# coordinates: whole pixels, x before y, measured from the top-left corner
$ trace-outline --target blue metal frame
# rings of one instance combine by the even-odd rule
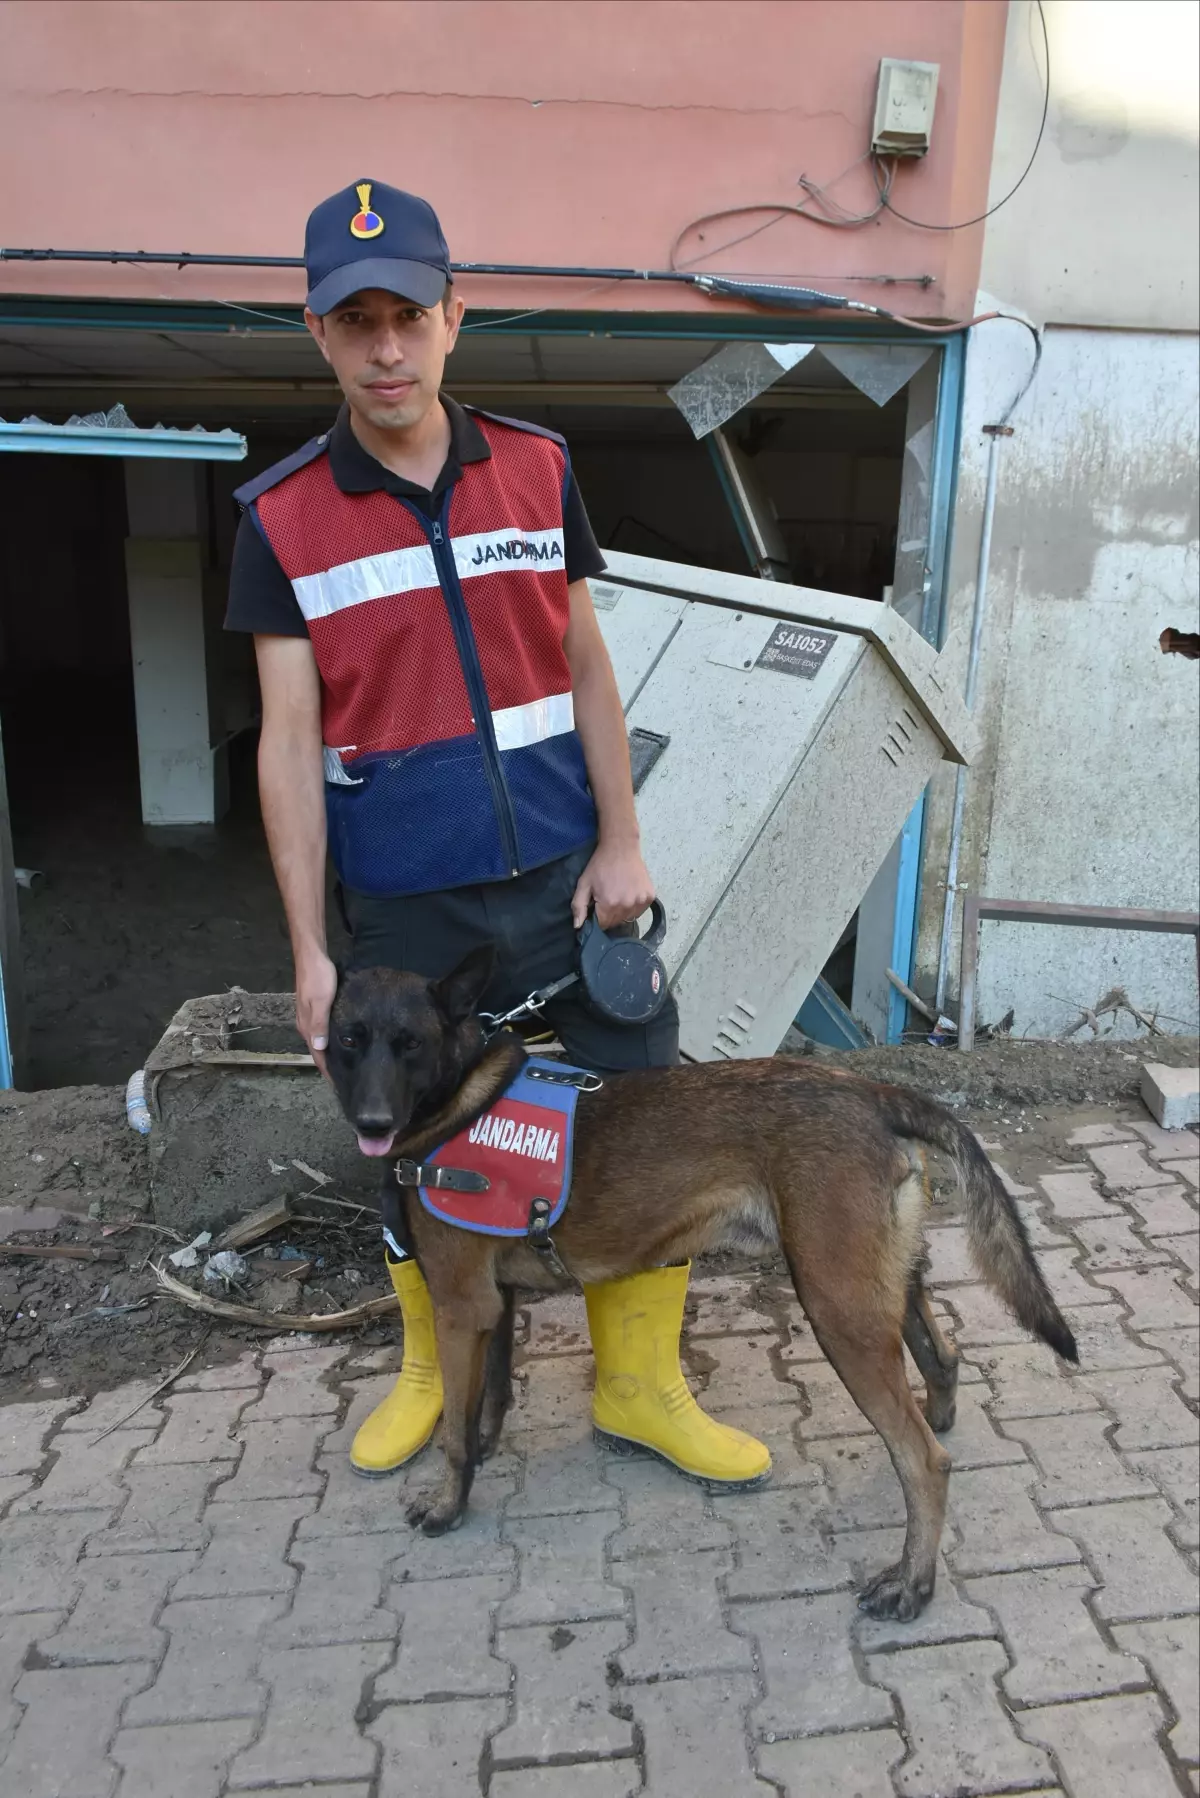
[[[14,1083],[7,1011],[4,993],[3,967],[0,959],[0,1090],[12,1090]]]
[[[247,455],[246,437],[231,430],[176,429],[50,424],[42,422],[0,423],[0,452],[65,454],[129,458],[220,461],[239,461]]]

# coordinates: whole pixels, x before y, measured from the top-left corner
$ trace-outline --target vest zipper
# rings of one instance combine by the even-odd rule
[[[446,533],[452,488],[443,502],[440,518],[432,522],[412,507],[430,539],[441,589],[446,603],[471,703],[506,860],[512,877],[517,877],[520,871],[515,815],[499,754],[486,687],[469,616]]]

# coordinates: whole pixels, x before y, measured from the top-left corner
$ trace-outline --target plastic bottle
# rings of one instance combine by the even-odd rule
[[[127,1120],[131,1127],[142,1135],[147,1135],[151,1132],[152,1120],[146,1104],[144,1084],[144,1069],[140,1069],[130,1076],[127,1084],[125,1097]]]

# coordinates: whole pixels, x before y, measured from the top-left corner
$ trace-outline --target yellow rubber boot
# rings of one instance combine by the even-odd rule
[[[596,1370],[592,1417],[598,1436],[614,1445],[631,1444],[652,1452],[694,1478],[736,1489],[760,1485],[770,1477],[771,1457],[767,1447],[749,1435],[712,1420],[698,1406],[683,1378],[679,1360],[679,1340],[689,1273],[688,1264],[657,1269],[584,1289]]]
[[[430,1439],[442,1411],[443,1387],[437,1352],[432,1303],[426,1283],[415,1260],[394,1261],[387,1256],[387,1268],[401,1307],[403,1326],[403,1367],[392,1391],[361,1425],[350,1449],[352,1469],[365,1476],[378,1477],[392,1473],[414,1457]]]

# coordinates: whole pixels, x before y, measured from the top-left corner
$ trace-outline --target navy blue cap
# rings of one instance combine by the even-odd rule
[[[449,251],[435,212],[425,200],[379,182],[360,181],[319,204],[310,215],[306,227],[304,259],[309,286],[307,305],[313,313],[323,316],[355,292],[379,287],[428,309],[441,300],[451,279]]]

